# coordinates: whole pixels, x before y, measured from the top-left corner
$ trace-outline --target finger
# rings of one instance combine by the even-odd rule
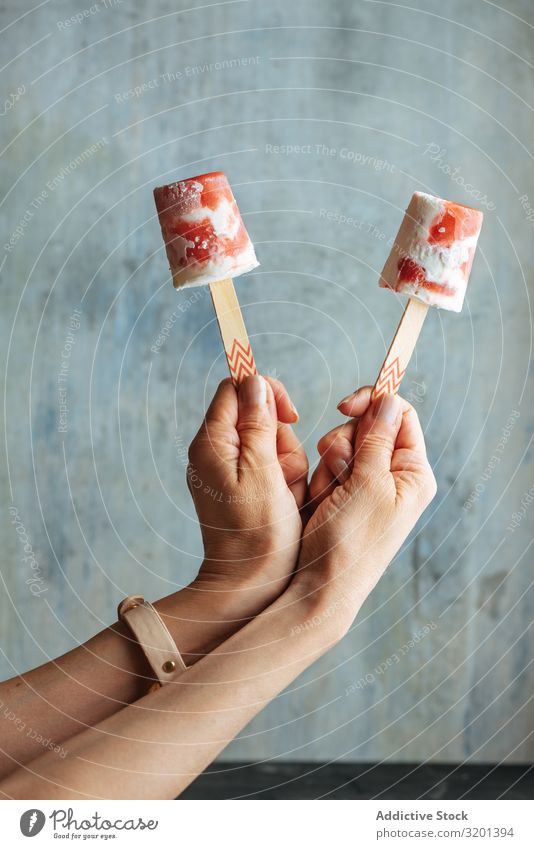
[[[326,465],[321,460],[313,473],[310,482],[309,490],[311,502],[310,506],[312,511],[326,498],[332,493],[338,484],[336,479]]]
[[[229,378],[220,383],[211,402],[201,425],[189,448],[189,458],[192,468],[197,471],[202,471],[203,475],[211,474],[219,476],[231,473],[235,475],[237,459],[239,455],[239,439],[236,428],[238,417],[238,403],[237,392]]]
[[[280,464],[284,472],[285,479],[288,485],[303,478],[307,480],[309,465],[307,456],[303,447],[291,427],[286,424],[279,424],[277,434],[277,451]]]
[[[372,388],[371,386],[365,386],[358,389],[353,393],[342,399],[337,406],[342,414],[351,417],[359,417],[363,415],[367,409],[370,403]]]
[[[397,492],[409,499],[415,497],[420,507],[426,507],[436,494],[437,486],[433,472],[427,458],[424,436],[417,413],[413,407],[406,403],[391,463],[391,470],[395,478]]]
[[[301,509],[305,500],[307,489],[307,482],[309,466],[307,455],[303,447],[290,426],[285,424],[278,424],[277,447],[278,459],[287,485],[294,497],[298,507]]]
[[[403,413],[401,425],[397,438],[395,449],[405,449],[414,451],[426,458],[426,449],[423,431],[416,411],[408,402],[404,401],[403,406]]]
[[[273,391],[277,408],[278,420],[284,423],[294,423],[298,421],[299,416],[296,408],[290,398],[287,390],[283,383],[275,378],[269,376],[265,378],[270,385]]]
[[[372,392],[372,387],[368,386],[363,386],[354,393],[343,399],[338,405],[338,409],[345,415],[352,417],[361,417],[365,412],[370,403]],[[414,408],[406,399],[399,395],[403,411],[407,411]]]
[[[220,383],[209,406],[205,416],[205,423],[208,424],[218,422],[236,427],[238,417],[238,400],[237,391],[231,379],[227,378]]]
[[[238,415],[237,428],[240,444],[240,467],[257,469],[278,461],[277,454],[277,414],[274,393],[269,383],[260,375],[246,377],[241,383],[238,389]]]
[[[323,461],[334,476],[342,483],[350,477],[350,471],[354,457],[354,442],[358,421],[353,420],[331,430],[320,439],[317,447]]]
[[[391,463],[396,441],[402,423],[402,403],[398,396],[390,394],[384,394],[372,402],[358,424],[355,443],[355,457],[353,473],[361,469],[367,474],[374,472],[379,473],[391,470]]]

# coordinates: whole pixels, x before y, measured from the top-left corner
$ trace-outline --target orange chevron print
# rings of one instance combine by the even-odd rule
[[[405,373],[406,369],[401,369],[399,356],[383,368],[378,378],[373,391],[373,398],[376,398],[383,394],[388,393],[395,394],[398,390]]]
[[[243,379],[248,376],[256,375],[257,371],[252,353],[250,343],[245,347],[241,344],[237,338],[234,338],[231,351],[226,351],[226,354],[231,375],[235,385],[238,386]]]

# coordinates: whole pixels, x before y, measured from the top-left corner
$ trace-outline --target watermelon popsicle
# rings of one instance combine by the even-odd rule
[[[237,386],[245,376],[257,373],[247,333],[233,284],[232,279],[259,266],[252,243],[245,228],[228,180],[222,172],[212,172],[156,188],[154,198],[175,289],[208,284],[214,305],[232,378]]]
[[[379,285],[410,297],[374,387],[373,398],[388,392],[397,392],[412,354],[429,307],[433,306],[456,312],[461,311],[484,215],[479,210],[417,191],[412,197],[386,263],[381,273]]]

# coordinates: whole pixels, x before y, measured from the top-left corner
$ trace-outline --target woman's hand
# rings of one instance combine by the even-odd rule
[[[436,492],[435,478],[427,459],[422,430],[415,409],[399,396],[385,395],[371,403],[371,387],[365,387],[339,403],[340,412],[353,416],[352,420],[329,432],[319,442],[320,462],[312,477],[310,491],[314,512],[305,529],[298,571],[293,582],[300,597],[304,593],[318,593],[327,609],[333,604],[346,610],[345,614],[336,613],[337,622],[346,631],[364,601]]]
[[[253,615],[277,597],[287,585],[297,560],[302,530],[300,511],[306,496],[308,465],[306,455],[289,425],[299,418],[283,385],[274,379],[257,376],[246,378],[237,391],[229,379],[220,384],[200,429],[190,446],[187,479],[201,526],[206,557],[194,586],[206,590],[241,590],[247,615]]]

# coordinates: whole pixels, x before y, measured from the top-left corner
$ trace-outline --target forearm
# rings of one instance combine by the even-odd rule
[[[172,798],[182,791],[218,754],[237,733],[274,697],[340,637],[339,627],[331,617],[325,617],[313,628],[295,627],[315,619],[322,609],[314,599],[300,599],[289,589],[273,605],[171,684],[152,693],[70,740],[66,757],[62,759],[50,752],[33,761],[29,770],[19,769],[0,786],[0,790],[9,798]]]
[[[58,748],[60,757],[65,757],[65,741],[87,727],[100,722],[128,704],[142,697],[154,678],[137,643],[124,625],[117,623],[67,654],[23,675],[0,684],[0,779],[47,749]],[[189,667],[247,622],[249,617],[261,611],[273,599],[256,593],[257,599],[253,601],[254,588],[245,586],[218,592],[196,580],[190,587],[154,603]],[[248,617],[243,619],[245,609]]]

